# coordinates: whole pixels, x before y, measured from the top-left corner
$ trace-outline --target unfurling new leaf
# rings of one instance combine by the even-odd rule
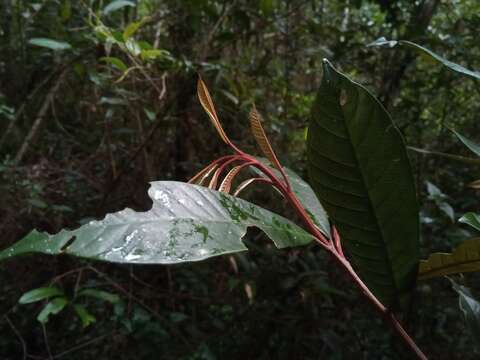
[[[201,78],[199,76],[197,84],[197,94],[200,102],[202,106],[207,113],[212,123],[220,136],[225,143],[229,144],[230,142],[220,122],[215,109],[214,105],[207,87]]]

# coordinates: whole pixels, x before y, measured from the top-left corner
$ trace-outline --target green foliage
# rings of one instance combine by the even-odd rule
[[[313,237],[288,220],[271,212],[246,201],[199,186],[174,182],[152,182],[149,191],[149,195],[153,201],[152,209],[147,212],[135,212],[130,209],[106,216],[104,220],[91,222],[73,231],[63,231],[56,235],[51,235],[34,231],[11,247],[0,252],[0,260],[27,253],[66,254],[97,260],[121,263],[152,264],[168,264],[202,260],[207,258],[247,250],[241,241],[248,227],[255,226],[263,230],[274,242],[278,248],[309,244]]]
[[[28,304],[34,302],[35,302],[46,299],[51,297],[63,295],[63,291],[55,287],[42,287],[44,288],[40,288],[34,289],[23,294],[19,301],[20,304]]]
[[[46,38],[33,38],[28,41],[30,43],[29,44],[41,47],[48,48],[55,51],[58,51],[71,49],[72,46],[68,43]]]
[[[421,252],[423,259],[433,252],[450,252],[477,233],[475,229],[452,222],[440,204],[448,204],[459,214],[478,211],[477,190],[464,186],[479,178],[477,158],[471,158],[448,129],[454,128],[478,143],[478,83],[448,74],[446,66],[432,66],[433,56],[406,44],[381,53],[362,46],[379,35],[416,41],[468,69],[479,69],[478,22],[478,1],[300,1],[177,1],[167,0],[111,1],[6,1],[0,2],[0,211],[1,249],[7,248],[34,228],[53,234],[64,228],[72,229],[127,207],[143,212],[151,207],[145,184],[156,179],[185,180],[206,161],[226,152],[201,114],[194,92],[197,71],[215,90],[214,97],[226,129],[238,147],[252,153],[253,139],[247,135],[246,117],[254,101],[267,119],[265,129],[281,161],[306,179],[305,130],[320,78],[321,59],[326,56],[347,75],[370,87],[389,111],[410,148],[421,148],[424,153],[410,152],[421,209]],[[358,306],[361,294],[348,286],[345,276],[315,244],[279,252],[262,233],[252,228],[242,240],[250,251],[199,263],[171,267],[115,265],[69,257],[19,256],[0,267],[0,333],[0,357],[10,359],[64,357],[74,360],[110,358],[113,351],[119,359],[189,358],[411,358],[398,348],[375,314]],[[417,301],[408,316],[414,337],[431,358],[478,359],[450,287],[444,281],[420,282]],[[22,293],[41,284],[64,289],[69,304],[43,327],[34,319],[45,304],[15,305]],[[241,195],[297,222],[292,210],[262,183],[245,190]],[[108,290],[107,286],[128,298],[114,304],[78,294],[87,289]],[[29,44],[29,39],[48,39],[69,44],[72,48],[59,50]],[[474,294],[479,289],[478,276],[470,272],[465,282]],[[436,185],[449,198],[429,194],[426,181]],[[305,196],[302,203],[319,201],[313,196]],[[76,304],[89,312],[76,311]]]
[[[479,231],[480,231],[480,215],[472,212],[470,212],[465,214],[457,221],[469,225]]]
[[[464,286],[456,283],[452,280],[452,285],[454,290],[458,293],[459,297],[459,306],[463,313],[466,321],[468,325],[475,343],[477,343],[480,338],[480,304],[472,295],[470,290]]]
[[[480,73],[475,71],[470,70],[456,63],[450,61],[442,57],[428,49],[413,42],[405,40],[387,40],[383,37],[368,45],[371,46],[386,46],[391,48],[397,45],[402,45],[406,46],[415,50],[428,59],[431,59],[440,63],[445,66],[449,69],[455,72],[471,77],[475,79],[480,79]]]
[[[45,306],[40,312],[37,317],[38,321],[43,324],[48,322],[50,315],[55,315],[62,311],[68,303],[68,300],[64,297],[57,297],[52,300],[48,302]]]
[[[339,230],[341,237],[361,274],[377,296],[390,306],[406,305],[406,301],[414,285],[418,259],[418,208],[413,180],[405,146],[401,137],[384,108],[367,90],[340,73],[325,60],[323,78],[312,113],[308,136],[308,164],[313,187]]]

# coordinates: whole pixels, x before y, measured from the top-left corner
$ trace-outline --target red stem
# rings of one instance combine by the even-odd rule
[[[349,262],[344,255],[341,246],[340,238],[335,227],[332,228],[333,240],[328,239],[315,225],[292,190],[280,181],[270,169],[253,157],[246,154],[244,157],[248,160],[253,162],[253,165],[259,169],[270,178],[274,186],[278,188],[295,208],[298,214],[301,218],[310,232],[316,239],[316,241],[330,253],[344,269],[364,295],[370,302],[381,314],[409,349],[416,355],[418,359],[426,360],[427,358],[423,352],[418,347],[393,314],[381,303],[360,278],[354,270]]]

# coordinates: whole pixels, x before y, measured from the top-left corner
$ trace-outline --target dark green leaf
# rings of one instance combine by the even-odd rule
[[[122,263],[167,264],[203,260],[210,257],[247,250],[241,240],[248,227],[255,226],[264,231],[274,242],[278,248],[305,245],[313,240],[312,236],[289,220],[244,200],[199,186],[177,182],[151,182],[149,194],[153,201],[152,209],[146,212],[135,212],[130,209],[107,215],[104,220],[91,222],[73,231],[64,230],[55,235],[33,231],[20,241],[0,253],[0,260],[26,253],[65,254],[105,261]]]
[[[48,303],[46,305],[37,316],[37,320],[42,323],[47,323],[50,315],[53,314],[53,315],[57,314],[64,309],[68,302],[66,298],[62,297],[59,297],[54,299]]]
[[[78,294],[79,297],[82,296],[92,297],[105,301],[109,302],[113,304],[118,302],[120,299],[118,295],[110,293],[105,291],[94,289],[83,289],[85,290],[81,290]]]
[[[419,252],[419,224],[418,207],[411,168],[402,137],[384,108],[365,88],[349,79],[335,69],[325,59],[323,79],[313,108],[308,135],[308,161],[311,184],[330,217],[338,228],[343,242],[361,276],[374,293],[388,306],[404,304],[415,283]]]
[[[422,149],[410,146],[408,146],[407,149],[419,153],[427,155],[433,155],[438,156],[455,161],[469,165],[480,165],[480,159],[461,156],[452,154]]]
[[[42,47],[48,48],[52,50],[59,51],[64,50],[71,49],[71,45],[68,43],[46,38],[33,38],[28,41],[29,44],[37,46]]]
[[[42,288],[37,288],[29,291],[23,294],[19,300],[19,304],[26,304],[36,302],[48,298],[55,296],[59,296],[63,295],[63,291],[61,289],[54,287],[40,287]]]
[[[451,70],[464,75],[472,77],[476,79],[480,79],[480,73],[475,71],[470,70],[460,65],[450,61],[440,56],[428,49],[415,43],[409,41],[403,40],[396,41],[394,40],[387,40],[383,37],[378,39],[367,46],[386,46],[391,48],[397,45],[404,45],[413,49],[430,58],[439,62]]]

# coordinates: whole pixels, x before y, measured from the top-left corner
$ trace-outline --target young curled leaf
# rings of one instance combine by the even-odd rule
[[[211,121],[215,127],[218,133],[222,139],[226,144],[231,144],[223,128],[222,127],[216,112],[214,105],[207,87],[200,76],[197,83],[197,94],[200,102],[202,106],[207,113]]]
[[[216,170],[218,166],[218,163],[211,163],[199,172],[188,181],[188,183],[202,185],[205,180],[210,176],[212,172]]]
[[[236,175],[246,166],[250,165],[250,163],[244,163],[244,164],[236,166],[230,170],[222,182],[219,188],[219,191],[225,193],[229,193],[230,191],[232,182]]]
[[[264,155],[268,158],[271,163],[280,172],[288,185],[288,181],[277,157],[268,139],[261,123],[262,122],[262,118],[261,114],[257,110],[255,105],[250,112],[249,117],[252,132],[255,138],[257,143],[260,147]]]

